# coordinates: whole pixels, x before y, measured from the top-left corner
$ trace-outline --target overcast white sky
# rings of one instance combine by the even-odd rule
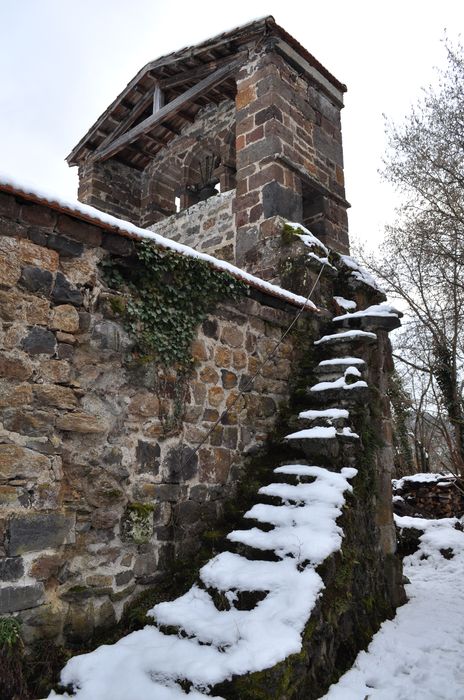
[[[399,120],[419,96],[421,87],[434,79],[433,65],[444,65],[444,52],[441,42],[446,28],[451,39],[458,36],[464,20],[464,4],[458,0],[392,0],[380,3],[373,0],[280,1],[171,0],[0,0],[0,170],[71,199],[76,198],[77,184],[76,168],[69,169],[63,158],[133,76],[147,61],[269,13],[348,87],[343,115],[343,126],[347,199],[351,202],[350,234],[372,242],[378,240],[384,223],[393,216],[394,194],[381,182],[377,173],[385,147],[383,113]]]

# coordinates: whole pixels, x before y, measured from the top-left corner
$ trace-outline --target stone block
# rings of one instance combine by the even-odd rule
[[[224,399],[224,390],[220,387],[211,387],[208,392],[208,401],[210,405],[216,408],[220,406]]]
[[[40,513],[29,513],[22,515],[17,515],[10,520],[9,527],[9,541],[7,546],[8,554],[13,556],[29,552],[39,551],[50,548],[55,548],[75,541],[75,514],[55,513],[44,514]]]
[[[53,282],[53,274],[48,270],[44,270],[38,267],[26,265],[21,272],[19,283],[23,288],[32,293],[46,296],[50,295]]]
[[[4,508],[8,507],[11,508],[19,507],[22,505],[29,505],[30,499],[29,494],[25,493],[25,489],[18,486],[0,485],[0,506]]]
[[[0,444],[0,479],[36,478],[44,472],[47,472],[50,467],[50,460],[45,456],[27,448],[11,444]]]
[[[45,555],[41,556],[33,562],[30,571],[30,575],[40,581],[46,581],[53,577],[57,576],[59,572],[65,564],[65,558],[60,555]]]
[[[129,413],[146,417],[158,417],[160,408],[159,401],[155,394],[145,391],[141,391],[134,395],[131,399],[129,406]]]
[[[231,389],[237,385],[237,375],[230,371],[223,369],[221,371],[222,380],[222,384],[225,389]]]
[[[205,483],[218,483],[222,484],[226,483],[228,479],[231,461],[230,451],[224,448],[219,447],[205,448],[199,449],[199,474],[200,482]]]
[[[83,412],[77,412],[69,413],[58,418],[56,424],[57,429],[70,432],[85,433],[91,433],[96,434],[106,432],[109,428],[107,421],[104,418]]]
[[[30,384],[18,384],[14,385],[4,380],[0,380],[0,408],[7,407],[16,407],[30,404],[32,401],[32,390]]]
[[[45,354],[50,355],[54,354],[56,349],[56,339],[53,333],[45,329],[38,326],[36,326],[31,329],[26,337],[21,341],[21,348],[31,355]]]
[[[9,586],[0,588],[0,614],[15,612],[39,606],[44,601],[44,588],[42,583],[22,586]]]
[[[133,341],[125,331],[120,324],[108,320],[104,320],[95,324],[92,333],[92,342],[96,344],[103,350],[111,350],[116,352],[127,351],[134,345]]]
[[[140,440],[139,439],[136,450],[136,456],[139,466],[139,470],[142,472],[148,472],[156,475],[159,473],[160,459],[160,447],[158,443],[153,444]]]
[[[228,348],[219,346],[215,350],[214,359],[216,366],[221,367],[226,367],[230,366],[232,355],[232,351]]]
[[[59,215],[56,227],[56,231],[65,235],[74,240],[88,245],[97,247],[101,245],[102,237],[101,231],[98,227],[75,219],[65,215]]]
[[[19,259],[17,255],[17,239],[1,237],[3,238],[0,250],[0,266],[1,274],[0,283],[2,286],[11,287],[15,286],[21,275],[21,268]]]
[[[32,300],[28,301],[25,305],[26,322],[30,325],[41,325],[46,326],[48,323],[49,311],[50,303],[45,299],[36,297]]]
[[[95,621],[94,618],[94,606],[92,602],[83,606],[82,602],[70,604],[65,620],[63,632],[65,639],[72,644],[82,644],[89,640],[93,633]]]
[[[55,283],[52,293],[52,300],[57,304],[71,304],[75,306],[82,306],[83,298],[82,294],[79,290],[72,286],[65,276],[59,271],[56,276]]]
[[[300,221],[302,217],[302,197],[291,189],[283,186],[276,182],[267,183],[263,188],[263,214],[265,218],[272,217],[278,215],[290,220],[291,221]]]
[[[26,644],[38,638],[42,640],[47,639],[56,639],[60,634],[63,622],[61,609],[52,604],[46,604],[39,607],[22,612],[20,618],[22,622],[21,633]]]
[[[70,380],[71,368],[68,362],[64,360],[56,360],[52,359],[42,361],[39,368],[40,377],[47,382],[61,384],[67,384]]]
[[[203,367],[200,371],[199,376],[202,382],[206,383],[215,384],[219,381],[219,375],[210,365]]]
[[[191,349],[192,359],[200,361],[204,361],[208,359],[207,351],[205,345],[203,341],[197,339],[193,341]]]
[[[208,338],[218,339],[218,324],[217,320],[213,319],[207,319],[203,322],[202,327],[203,332]]]
[[[33,389],[36,400],[41,404],[64,409],[71,409],[77,406],[77,399],[72,389],[58,385],[50,384],[44,384],[40,385],[35,385]]]
[[[79,329],[79,316],[74,306],[68,304],[64,304],[55,307],[51,312],[50,316],[49,327],[53,330],[58,330],[70,333],[76,333]]]
[[[47,270],[51,272],[57,272],[59,261],[59,256],[57,252],[31,242],[22,238],[19,242],[19,252],[20,258],[23,264]]]
[[[20,357],[17,352],[11,353],[6,353],[0,352],[0,377],[22,381],[29,379],[32,373],[32,365],[28,359]]]
[[[0,558],[0,581],[14,581],[20,578],[24,573],[24,565],[22,557],[7,557],[5,558]]]
[[[114,510],[109,510],[105,508],[99,508],[92,513],[91,522],[93,528],[99,530],[104,530],[111,529],[115,526],[119,519],[119,513]]]
[[[34,437],[42,437],[50,434],[53,430],[55,419],[54,413],[37,410],[30,410],[23,408],[13,408],[5,412],[3,420],[5,428],[10,431]]]
[[[134,249],[134,242],[128,238],[121,235],[117,235],[109,233],[104,233],[103,236],[102,247],[116,255],[125,256],[131,255]]]
[[[242,346],[244,342],[244,336],[243,332],[239,329],[235,327],[231,326],[225,326],[222,331],[221,336],[221,341],[233,348],[238,348]]]
[[[53,234],[49,234],[46,246],[56,251],[63,257],[78,257],[84,252],[84,247],[81,243],[71,240],[67,237]]]
[[[25,222],[33,225],[42,226],[45,228],[53,228],[57,218],[57,215],[55,211],[46,205],[41,205],[29,202],[24,202],[21,207],[21,219]]]
[[[192,448],[183,445],[179,445],[171,448],[163,462],[163,471],[166,471],[166,480],[176,483],[181,483],[194,477],[197,472],[198,462],[198,456]]]
[[[7,321],[17,321],[22,319],[21,311],[22,297],[15,289],[11,290],[0,290],[0,319]]]

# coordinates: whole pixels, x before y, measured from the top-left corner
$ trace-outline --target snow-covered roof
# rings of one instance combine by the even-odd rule
[[[308,310],[316,311],[317,307],[310,301],[304,297],[296,294],[248,273],[236,266],[207,254],[198,252],[194,249],[101,211],[93,207],[74,200],[66,200],[56,194],[22,181],[20,182],[6,174],[0,172],[0,190],[39,204],[45,205],[53,209],[105,229],[117,235],[136,240],[150,240],[159,247],[178,254],[202,260],[218,270],[229,273],[233,277],[242,281],[249,286],[267,295],[278,298],[292,305],[300,308],[304,306]]]

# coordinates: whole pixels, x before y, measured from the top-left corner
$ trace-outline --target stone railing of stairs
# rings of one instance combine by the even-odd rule
[[[269,454],[271,479],[259,491],[257,502],[244,516],[242,526],[229,533],[225,548],[200,570],[197,582],[186,594],[173,601],[156,605],[150,612],[154,623],[109,646],[101,646],[92,653],[70,659],[62,674],[62,684],[69,685],[78,700],[139,700],[213,697],[231,700],[318,698],[350,664],[381,623],[404,599],[392,517],[390,484],[392,460],[391,435],[386,381],[391,366],[388,331],[399,325],[398,314],[386,306],[374,306],[367,310],[334,317],[325,335],[315,342],[314,383],[309,376],[303,402],[288,421],[289,432],[285,435],[286,459],[276,467]]]

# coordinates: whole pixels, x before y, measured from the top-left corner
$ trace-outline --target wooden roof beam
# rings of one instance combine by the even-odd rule
[[[245,51],[228,59],[218,59],[191,69],[160,80],[159,84],[162,89],[167,89],[183,85],[190,82],[199,80],[206,76],[212,71],[218,68],[233,62],[235,62],[241,57],[245,58],[247,54]]]
[[[105,160],[113,156],[120,150],[137,139],[142,134],[165,122],[169,118],[173,116],[188,104],[204,93],[222,82],[232,74],[240,66],[240,61],[235,61],[218,69],[201,80],[195,85],[160,109],[159,111],[147,118],[139,124],[120,136],[104,147],[100,146],[93,156],[95,160]],[[151,93],[150,100],[154,99]]]

